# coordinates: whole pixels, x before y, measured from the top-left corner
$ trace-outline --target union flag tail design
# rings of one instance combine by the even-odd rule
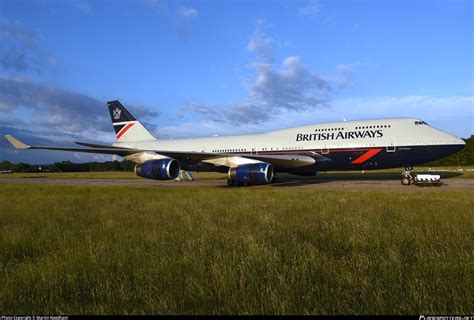
[[[143,140],[156,140],[156,138],[138,121],[135,118],[118,100],[106,102],[110,113],[117,139],[120,142],[145,141]]]

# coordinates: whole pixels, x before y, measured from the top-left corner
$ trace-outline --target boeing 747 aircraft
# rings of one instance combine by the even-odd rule
[[[275,181],[275,173],[285,172],[296,175],[309,176],[316,175],[317,171],[338,170],[364,170],[403,167],[409,172],[414,165],[432,161],[448,156],[462,149],[465,145],[464,141],[453,135],[432,127],[425,122],[415,118],[393,118],[323,123],[291,128],[259,134],[172,140],[158,140],[118,101],[107,102],[117,140],[112,146],[79,142],[75,143],[87,148],[78,148],[39,146],[29,146],[10,135],[4,136],[16,149],[42,149],[117,155],[136,162],[135,173],[140,177],[159,180],[172,180],[177,178],[181,170],[203,172],[223,172],[228,174],[228,185],[233,186],[271,183]],[[402,184],[410,184],[410,179],[404,179],[402,174]]]

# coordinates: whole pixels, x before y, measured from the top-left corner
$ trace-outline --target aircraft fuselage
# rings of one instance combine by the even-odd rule
[[[312,174],[318,171],[335,170],[363,170],[392,168],[415,165],[432,161],[445,157],[462,149],[465,145],[464,141],[446,132],[435,128],[416,118],[386,118],[380,119],[323,123],[292,128],[258,134],[186,139],[143,141],[131,143],[116,143],[114,146],[153,150],[168,150],[194,152],[202,152],[227,155],[232,154],[244,157],[248,155],[307,155],[312,157],[317,161],[312,165],[296,168],[281,167],[275,166],[275,172],[288,172],[298,174]],[[220,168],[197,161],[190,161],[182,163],[183,170],[200,171],[219,171]]]

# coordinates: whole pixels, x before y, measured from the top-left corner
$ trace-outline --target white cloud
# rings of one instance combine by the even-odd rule
[[[150,9],[151,9],[157,14],[161,16],[165,16],[169,14],[169,9],[168,2],[165,0],[145,0],[145,2]]]
[[[252,33],[248,42],[246,48],[248,52],[253,53],[257,55],[257,59],[262,62],[271,62],[273,59],[271,52],[271,47],[273,43],[273,39],[265,35],[263,29],[269,26],[262,20],[257,20],[254,32]]]
[[[160,127],[158,131],[159,136],[165,138],[171,137],[175,138],[211,136],[215,134],[225,135],[244,134],[262,132],[303,125],[324,122],[348,120],[353,120],[395,117],[412,117],[419,118],[438,128],[463,137],[468,137],[474,133],[474,96],[433,97],[429,96],[401,96],[397,97],[370,97],[347,99],[341,99],[333,101],[330,106],[324,109],[290,110],[285,110],[272,116],[258,123],[253,122],[229,124],[225,121],[214,121],[208,118],[201,121],[187,121],[169,126]],[[213,111],[219,117],[218,111]]]
[[[72,138],[98,140],[105,138],[108,142],[113,133],[105,102],[87,95],[55,87],[38,84],[26,79],[22,80],[0,76],[0,118],[8,121],[16,127],[27,127],[36,126],[43,131],[36,134],[52,140],[64,140]],[[144,106],[130,107],[130,111],[143,121],[157,117],[159,113]],[[28,112],[31,118],[27,123],[20,123],[14,122],[14,112],[22,109]]]
[[[251,95],[256,99],[266,108],[274,109],[279,108],[300,110],[320,107],[326,104],[331,90],[331,85],[328,81],[307,69],[300,62],[300,57],[296,56],[290,56],[283,61],[281,69],[275,68],[273,65],[261,63],[255,63],[254,66],[258,73],[257,79],[254,84],[250,85]]]
[[[247,84],[249,91],[249,96],[247,100],[224,107],[212,107],[196,103],[185,103],[182,108],[182,113],[193,113],[207,121],[239,124],[260,123],[269,120],[277,114],[292,110],[304,110],[322,108],[326,106],[334,83],[312,72],[302,65],[298,56],[290,56],[283,61],[281,67],[277,67],[271,64],[256,62],[251,65],[257,73],[256,79],[252,82]]]
[[[72,4],[73,6],[80,11],[85,14],[90,14],[92,13],[92,9],[89,3],[83,0],[76,0],[72,2]]]
[[[175,7],[172,1],[162,0],[144,0],[144,3],[155,13],[163,18],[167,21],[174,21],[177,33],[182,40],[186,41],[192,28],[194,23],[198,21],[199,14],[197,9],[192,7],[181,6]]]
[[[337,71],[340,73],[345,74],[354,72],[357,67],[362,63],[358,62],[354,62],[356,63],[346,64],[339,64],[337,67]]]
[[[196,9],[191,7],[180,7],[178,10],[178,14],[183,17],[187,18],[191,18],[199,16],[198,15],[198,13]]]
[[[41,73],[44,61],[44,52],[42,48],[39,34],[33,30],[26,27],[23,23],[16,21],[11,21],[4,19],[0,19],[0,68],[7,70],[12,70],[18,72],[32,71],[37,73]]]
[[[176,28],[179,35],[182,40],[187,40],[189,34],[193,24],[197,21],[198,13],[196,9],[191,7],[180,7],[177,12]]]
[[[273,41],[271,37],[266,36],[262,30],[267,26],[263,20],[259,20],[246,46],[248,52],[255,53],[255,61],[248,66],[256,72],[256,78],[245,84],[249,91],[249,95],[246,100],[227,106],[222,106],[217,108],[203,105],[198,103],[187,103],[182,108],[184,112],[192,112],[209,121],[245,124],[253,124],[263,122],[270,119],[276,114],[291,110],[302,110],[320,108],[326,106],[334,85],[340,83],[340,79],[331,81],[328,77],[323,77],[312,71],[302,64],[300,56],[289,56],[283,60],[280,66],[272,64],[274,59],[270,49]]]
[[[345,112],[349,118],[354,115],[359,116],[362,114],[369,114],[373,117],[404,116],[414,116],[421,117],[425,119],[439,119],[443,118],[452,119],[464,117],[465,118],[472,119],[474,112],[474,96],[461,96],[443,97],[421,96],[406,96],[392,97],[375,97],[361,98],[345,99],[334,101],[333,105],[336,110]]]
[[[298,9],[298,11],[299,15],[304,16],[311,16],[316,15],[319,11],[319,4],[317,0],[311,0],[306,6]]]

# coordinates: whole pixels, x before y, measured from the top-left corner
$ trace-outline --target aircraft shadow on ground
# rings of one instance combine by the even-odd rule
[[[281,182],[284,182],[298,180],[302,181],[327,180],[335,180],[333,181],[342,180],[399,180],[401,176],[401,172],[367,172],[362,174],[360,173],[353,173],[336,172],[332,173],[321,173],[316,176],[312,177],[300,177],[288,175],[278,177]],[[420,171],[414,171],[413,174],[427,174],[440,175],[442,179],[449,178],[457,177],[463,174],[458,172],[444,171],[432,171],[428,172]]]
[[[278,182],[270,185],[273,187],[292,187],[333,182],[345,182],[366,181],[375,180],[398,181],[400,180],[400,173],[396,172],[370,173],[371,172],[365,174],[335,173],[321,174],[320,176],[303,178],[299,177],[292,178],[286,177],[278,180]],[[462,173],[454,172],[415,172],[415,174],[437,174],[441,176],[441,179],[448,179],[460,176],[462,175]]]
[[[322,184],[334,181],[334,180],[325,179],[321,179],[317,180],[318,179],[310,180],[286,180],[286,179],[283,181],[279,181],[270,185],[272,187],[294,187],[307,185]]]
[[[387,172],[373,173],[369,172],[364,174],[345,173],[324,173],[319,176],[311,177],[302,177],[287,175],[283,177],[278,176],[278,181],[269,185],[271,187],[295,187],[308,185],[323,184],[333,182],[350,182],[378,180],[381,181],[399,181],[401,177],[400,172]],[[462,175],[462,173],[456,172],[448,172],[444,171],[440,172],[433,171],[427,172],[420,172],[414,172],[417,174],[439,174],[442,180],[457,177]],[[228,185],[221,185],[216,188],[228,188]]]

